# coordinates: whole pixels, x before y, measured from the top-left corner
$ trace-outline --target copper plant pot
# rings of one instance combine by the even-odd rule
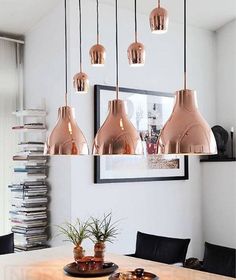
[[[79,246],[74,247],[73,251],[74,255],[74,259],[76,263],[77,262],[83,258],[84,258],[84,251],[82,246],[78,245]]]
[[[90,271],[101,270],[103,267],[103,260],[99,258],[96,258],[92,256],[86,256],[81,259],[77,261],[77,266],[80,271]]]
[[[97,242],[96,244],[95,242],[94,249],[94,257],[102,260],[102,263],[104,263],[105,246],[105,243],[103,242]]]

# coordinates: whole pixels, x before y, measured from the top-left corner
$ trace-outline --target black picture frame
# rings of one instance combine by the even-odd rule
[[[189,165],[188,156],[184,156],[184,175],[182,176],[149,177],[133,178],[118,178],[110,179],[104,178],[106,179],[100,177],[101,171],[100,156],[94,156],[94,184],[115,183],[140,182],[157,181],[164,181],[185,180],[189,180]],[[100,127],[100,120],[101,98],[101,91],[108,91],[106,92],[114,91],[114,99],[115,97],[115,92],[116,88],[112,86],[98,85],[94,85],[94,136],[95,136]],[[170,97],[174,98],[174,95],[169,93],[160,92],[145,90],[120,87],[118,92],[123,92],[130,93],[150,95]],[[103,104],[103,106],[107,106],[107,104]]]

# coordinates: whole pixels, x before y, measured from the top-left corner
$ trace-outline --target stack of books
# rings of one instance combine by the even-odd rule
[[[26,181],[23,183],[9,185],[11,192],[11,205],[10,216],[12,228],[12,232],[14,232],[15,251],[22,251],[33,250],[47,247],[46,244],[48,238],[47,235],[47,212],[48,196],[47,198],[48,187],[44,180],[40,180],[36,181]]]
[[[30,121],[27,121],[23,118],[21,125],[15,126],[12,129],[30,133],[30,137],[21,137],[21,139],[38,139],[35,141],[21,141],[18,145],[18,152],[13,156],[14,166],[14,182],[9,187],[11,194],[11,203],[10,216],[12,231],[14,234],[14,239],[15,251],[28,251],[35,250],[47,247],[48,235],[48,186],[46,182],[48,171],[47,161],[48,157],[44,155],[44,140],[45,134],[33,135],[34,131],[45,129],[45,122],[38,122],[38,118],[45,118],[46,114],[45,110],[25,110],[13,113],[18,117],[31,117]],[[36,121],[31,121],[33,117],[37,117]],[[36,141],[39,139],[43,141]]]
[[[28,141],[30,142],[20,142],[18,145],[20,149],[20,150],[17,154],[13,156],[13,160],[16,161],[29,161],[31,166],[37,166],[41,165],[46,164],[47,158],[47,157],[43,155],[44,149],[44,143],[42,142],[32,142]],[[16,170],[16,172],[23,172],[25,171],[18,169],[20,170]]]
[[[17,126],[13,126],[12,128],[13,130],[26,129],[44,129],[46,128],[44,124],[42,123],[38,123],[34,122],[36,123],[26,123],[22,125]]]

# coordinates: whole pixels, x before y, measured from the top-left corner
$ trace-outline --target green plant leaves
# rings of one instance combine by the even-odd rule
[[[72,242],[76,246],[80,246],[83,240],[88,238],[95,243],[100,242],[110,242],[112,243],[118,234],[118,228],[117,230],[118,221],[112,222],[112,212],[106,214],[100,219],[92,217],[85,222],[81,222],[78,218],[75,224],[66,222],[64,226],[57,226],[59,230],[59,234],[65,235],[67,241]]]

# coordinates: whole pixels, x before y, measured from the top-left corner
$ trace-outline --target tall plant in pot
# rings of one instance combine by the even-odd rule
[[[104,215],[102,219],[98,219],[93,217],[91,217],[91,222],[89,223],[88,230],[90,234],[90,238],[94,243],[94,257],[101,259],[103,263],[104,261],[104,257],[106,245],[105,247],[105,242],[109,242],[113,243],[113,242],[116,237],[118,233],[117,225],[118,221],[113,222],[112,219],[112,213],[108,213],[110,214],[104,214]]]
[[[64,235],[67,239],[63,241],[68,241],[74,244],[74,248],[73,250],[75,262],[83,258],[85,252],[82,246],[82,242],[86,239],[89,238],[90,234],[88,230],[89,225],[89,221],[81,222],[78,218],[75,224],[69,223],[70,222],[65,223],[65,226],[58,226],[60,234]]]

